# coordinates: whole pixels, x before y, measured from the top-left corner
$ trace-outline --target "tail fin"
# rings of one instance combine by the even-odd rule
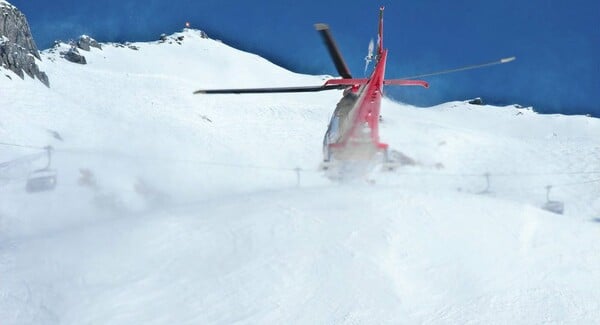
[[[379,22],[378,41],[378,49],[377,54],[380,55],[383,53],[383,18],[384,6],[382,6],[380,7],[379,16]]]

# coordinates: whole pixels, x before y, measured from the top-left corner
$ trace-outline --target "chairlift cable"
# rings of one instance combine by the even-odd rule
[[[12,143],[0,142],[0,145],[18,147],[20,147],[32,149],[46,150],[46,147],[41,147],[29,145],[18,144]]]
[[[579,185],[590,184],[600,182],[600,179],[594,179],[592,180],[582,181],[578,182],[564,183],[562,184],[552,185],[553,189],[555,187],[563,187]]]
[[[554,188],[558,188],[574,186],[591,184],[596,183],[600,183],[600,179],[594,179],[592,180],[588,180],[576,182],[563,183],[553,184],[548,184],[544,186],[540,185],[533,186],[518,186],[520,185],[512,186],[510,185],[506,187],[500,187],[500,190],[514,190],[525,191],[529,192],[530,191],[536,191],[543,187],[550,185],[554,190]]]
[[[110,152],[102,153],[94,150],[76,149],[66,149],[54,149],[55,152],[88,154],[99,155],[107,154],[116,156],[127,159],[149,161],[157,161],[179,163],[193,163],[203,165],[208,165],[254,169],[276,170],[283,171],[296,171],[296,168],[290,168],[270,166],[250,165],[213,161],[205,161],[189,159],[174,159],[150,157],[133,156],[118,152]],[[489,173],[490,177],[511,177],[534,176],[567,175],[577,175],[600,174],[600,171],[569,171],[565,172],[539,172]],[[463,177],[481,177],[486,173],[437,173],[394,173],[398,175],[413,176],[440,176]],[[303,169],[304,172],[313,171],[309,168]]]
[[[58,153],[82,154],[89,155],[112,155],[124,159],[143,161],[149,161],[171,163],[189,163],[201,165],[208,165],[228,167],[238,168],[257,169],[284,171],[296,171],[296,168],[289,168],[270,166],[248,165],[231,163],[212,161],[205,161],[189,159],[173,159],[153,157],[134,156],[118,152],[101,152],[92,150],[76,149],[72,148],[68,149],[55,149],[54,151]]]
[[[506,172],[498,173],[489,173],[489,177],[512,177],[535,176],[565,175],[581,175],[596,174],[600,174],[600,171],[570,171],[566,172],[524,172],[504,173]],[[439,176],[462,177],[482,177],[487,173],[437,173],[433,172],[421,173],[408,173],[396,172],[395,175],[412,176]]]
[[[113,155],[118,157],[136,160],[157,161],[180,163],[193,163],[201,165],[209,165],[238,168],[257,169],[285,171],[296,171],[296,168],[290,168],[270,166],[250,165],[211,161],[205,161],[189,159],[169,159],[150,157],[131,156],[120,152],[100,152],[96,150],[91,150],[72,148],[52,149],[57,152],[76,154],[101,155]],[[566,175],[591,175],[600,174],[600,171],[567,171],[563,172],[514,172],[488,173],[492,177],[512,177],[535,176]],[[482,177],[485,173],[437,173],[433,172],[425,173],[398,173],[397,171],[396,175],[421,177],[426,176],[470,177]],[[14,143],[0,142],[0,145],[26,148],[40,150],[47,150],[48,146],[44,147]],[[309,172],[314,171],[310,168],[302,169],[303,172]]]

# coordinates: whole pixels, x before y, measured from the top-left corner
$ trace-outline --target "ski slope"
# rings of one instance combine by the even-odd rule
[[[374,182],[333,184],[319,172],[322,138],[331,113],[342,93],[336,91],[311,94],[192,96],[198,88],[320,85],[328,76],[311,76],[292,73],[259,57],[204,37],[196,30],[187,29],[168,37],[168,42],[130,43],[136,48],[105,43],[102,50],[81,51],[89,64],[78,65],[59,58],[66,45],[44,51],[40,68],[49,75],[51,89],[33,79],[22,80],[0,67],[0,216],[0,324],[219,324],[242,323],[326,324],[569,323],[593,323],[600,319],[600,120],[583,116],[541,115],[528,108],[477,106],[458,101],[423,109],[385,100],[382,107],[381,138],[413,162],[392,173],[374,171],[368,178]],[[47,164],[41,146],[53,146],[52,167],[58,173],[56,190],[32,194],[24,191],[28,173]],[[539,209],[546,200],[546,185],[552,185],[551,199],[565,202],[564,216]],[[296,168],[301,168],[299,187]]]

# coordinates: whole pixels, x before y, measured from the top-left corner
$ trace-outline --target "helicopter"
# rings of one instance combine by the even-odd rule
[[[391,160],[388,151],[388,144],[381,142],[379,134],[380,110],[384,86],[417,86],[429,88],[428,82],[421,80],[414,80],[410,78],[420,78],[428,76],[460,71],[509,62],[515,59],[514,57],[502,59],[497,61],[400,79],[385,79],[385,72],[388,50],[384,48],[384,31],[383,20],[384,8],[382,5],[379,9],[377,46],[375,54],[373,42],[369,43],[369,52],[365,59],[365,72],[370,62],[375,62],[372,72],[368,78],[354,78],[347,66],[336,44],[328,25],[323,23],[318,23],[313,26],[321,36],[326,47],[341,78],[329,79],[323,85],[315,86],[258,88],[220,89],[209,89],[197,90],[193,94],[237,94],[317,92],[329,90],[343,90],[343,96],[336,106],[323,139],[323,161],[321,165],[321,169],[328,172],[328,177],[334,179],[343,179],[349,176],[363,175],[376,164],[382,162],[385,170],[394,170],[399,164]],[[375,159],[378,155],[382,159]]]

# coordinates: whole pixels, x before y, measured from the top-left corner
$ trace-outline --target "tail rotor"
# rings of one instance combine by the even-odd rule
[[[372,38],[369,43],[368,49],[368,53],[366,57],[365,58],[365,64],[364,75],[366,76],[369,64],[373,61],[374,57],[373,55],[374,47],[374,42]]]

